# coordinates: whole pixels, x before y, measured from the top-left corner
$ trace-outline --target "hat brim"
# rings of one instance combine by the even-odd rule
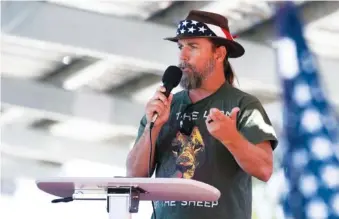
[[[206,38],[213,39],[217,40],[218,44],[224,45],[227,49],[228,55],[230,58],[237,58],[242,56],[245,52],[245,50],[242,45],[235,41],[229,40],[224,38],[213,36],[178,36],[174,37],[168,37],[163,39],[168,40],[174,42],[178,42],[179,39],[196,38]]]

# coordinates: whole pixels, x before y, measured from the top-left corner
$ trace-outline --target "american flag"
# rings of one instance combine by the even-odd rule
[[[202,36],[206,36],[221,37],[230,40],[234,40],[232,35],[225,29],[215,25],[207,23],[205,23],[193,20],[182,20],[178,25],[176,34],[178,35],[176,36],[182,35],[189,36],[193,36],[197,37]]]
[[[207,24],[193,20],[183,20],[178,24],[177,31],[176,35],[186,34],[184,35],[201,36],[217,36],[213,32],[207,25]]]
[[[339,192],[338,129],[339,124],[334,111],[326,99],[319,77],[315,59],[309,50],[303,35],[303,28],[302,23],[298,16],[298,9],[294,6],[292,2],[283,2],[277,11],[276,22],[278,33],[278,39],[276,44],[277,69],[281,80],[283,93],[284,119],[284,133],[286,144],[286,148],[282,165],[284,172],[286,183],[286,192],[282,197],[282,205],[285,218],[302,219],[339,219]]]

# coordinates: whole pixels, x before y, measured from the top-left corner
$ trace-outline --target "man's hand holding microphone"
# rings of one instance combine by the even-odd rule
[[[147,102],[145,116],[148,124],[145,124],[145,128],[142,135],[141,135],[131,151],[128,156],[127,163],[127,176],[136,177],[149,177],[152,175],[155,164],[154,159],[154,155],[156,140],[160,131],[162,127],[168,120],[170,116],[171,106],[173,98],[172,89],[177,86],[180,82],[182,76],[182,72],[180,68],[176,66],[169,66],[166,70],[162,78],[163,86],[159,87],[152,98]]]
[[[173,88],[177,86],[180,82],[182,76],[182,72],[180,68],[176,66],[169,66],[166,70],[162,78],[163,85],[159,88],[151,100],[147,103],[146,108],[146,114],[147,122],[150,123],[150,130],[156,125],[162,125],[167,122],[170,114],[170,109],[173,97],[173,95],[171,92]]]
[[[161,127],[167,122],[169,118],[171,105],[173,97],[173,93],[170,93],[169,97],[166,97],[164,93],[166,92],[166,88],[164,86],[160,86],[153,96],[148,102],[146,105],[146,115],[147,123],[150,124],[153,120],[154,122],[154,127]],[[156,120],[154,119],[155,115],[156,114],[157,114],[157,116]]]

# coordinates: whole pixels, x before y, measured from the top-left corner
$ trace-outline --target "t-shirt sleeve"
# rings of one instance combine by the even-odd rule
[[[277,146],[278,142],[277,138],[276,133],[268,116],[261,103],[257,100],[248,104],[240,110],[238,117],[238,128],[244,137],[253,144],[258,144],[265,141],[270,141],[273,151]]]

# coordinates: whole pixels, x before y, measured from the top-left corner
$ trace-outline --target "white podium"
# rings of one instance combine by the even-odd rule
[[[56,178],[48,178],[35,181],[39,189],[47,193],[60,197],[60,199],[53,200],[52,203],[61,202],[67,202],[75,200],[102,200],[107,202],[107,211],[109,215],[109,219],[130,219],[132,213],[138,213],[139,201],[145,200],[154,201],[217,201],[220,196],[220,191],[212,186],[195,180],[175,178],[134,178],[130,177],[94,178],[84,177],[77,178],[60,177]]]

